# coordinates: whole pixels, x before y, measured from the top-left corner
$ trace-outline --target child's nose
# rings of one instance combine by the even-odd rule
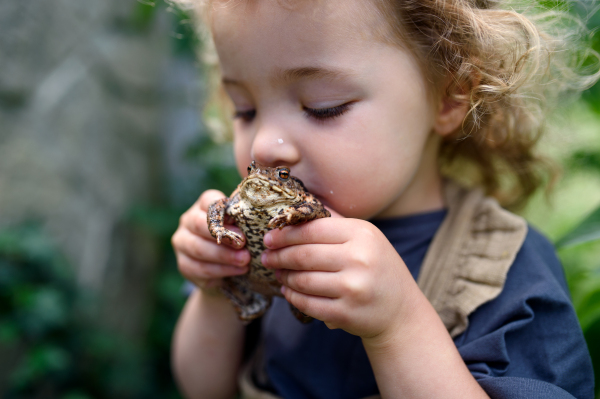
[[[270,166],[285,165],[290,166],[296,163],[300,160],[300,152],[292,139],[291,135],[284,131],[284,129],[274,124],[266,124],[259,127],[252,143],[251,153],[252,159],[264,165]]]

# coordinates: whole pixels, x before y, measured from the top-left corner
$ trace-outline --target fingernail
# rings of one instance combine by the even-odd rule
[[[286,287],[282,285],[280,290],[283,296],[284,294],[285,296]]]
[[[267,233],[264,237],[264,242],[265,246],[269,247],[271,246],[273,242],[272,237],[270,233]]]
[[[275,271],[275,277],[278,282],[281,283],[281,271],[282,270],[278,269],[276,270]]]

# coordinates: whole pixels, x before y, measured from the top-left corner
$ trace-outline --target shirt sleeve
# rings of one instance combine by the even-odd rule
[[[594,399],[593,374],[591,361],[583,335],[570,300],[563,270],[551,244],[539,233],[531,229],[508,274],[504,289],[498,297],[482,306],[469,316],[469,325],[466,331],[454,339],[459,351],[471,372],[491,398],[498,399],[573,398]]]

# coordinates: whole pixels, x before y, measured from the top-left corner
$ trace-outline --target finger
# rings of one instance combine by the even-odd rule
[[[194,206],[182,215],[180,221],[180,225],[196,235],[206,238],[212,237],[208,229],[207,217],[206,212],[199,209],[199,207]]]
[[[189,280],[195,282],[209,279],[220,278],[231,276],[244,274],[248,271],[248,267],[238,267],[229,265],[217,264],[206,262],[202,262],[189,257],[182,253],[177,253],[176,256],[179,270],[182,275]]]
[[[191,232],[206,239],[212,240],[216,240],[211,234],[208,227],[207,216],[206,212],[199,209],[191,209],[181,218],[180,224]],[[222,242],[233,248],[240,248],[244,246],[246,241],[241,229],[234,225],[229,224],[225,224],[224,227],[236,233],[242,237],[241,244],[238,244],[227,237],[222,238]]]
[[[173,237],[173,245],[176,251],[180,252],[191,258],[204,262],[229,265],[238,267],[242,267],[246,265],[250,262],[250,255],[247,249],[234,250],[226,246],[219,245],[214,241],[210,241],[195,235],[185,229],[179,229]]]
[[[208,225],[207,214],[197,206],[194,206],[184,213],[180,219],[180,226],[181,226],[193,233],[208,240],[216,240],[211,234]],[[232,231],[241,237],[241,241],[239,242],[232,240],[228,237],[223,237],[221,242],[232,248],[238,249],[244,247],[246,240],[241,230],[236,226],[228,224],[224,224],[225,228]]]
[[[332,218],[344,218],[344,216],[343,216],[328,206],[325,206],[325,207],[330,213]]]
[[[282,270],[280,273],[279,278],[282,284],[298,292],[309,295],[330,298],[339,298],[341,295],[339,280],[339,274],[330,272],[312,272],[288,270]]]
[[[304,245],[296,245],[275,250],[265,250],[261,257],[261,261],[265,267],[275,269],[286,269],[308,271],[322,271],[333,272],[341,270],[342,266],[339,262],[340,256],[331,245],[323,244],[308,244]]]
[[[329,319],[334,311],[334,307],[340,300],[338,299],[308,295],[284,286],[282,288],[282,292],[287,301],[303,313],[316,319],[324,321]]]
[[[211,189],[203,192],[199,198],[196,203],[200,209],[206,212],[211,204],[222,198],[226,197],[225,194],[218,190]]]
[[[276,229],[272,230],[265,234],[264,241],[265,245],[269,248],[274,249],[292,245],[316,243],[327,244],[340,244],[345,242],[349,238],[344,230],[345,224],[339,222],[344,222],[349,219],[337,219],[323,218],[314,220],[304,224],[296,226],[287,226],[280,230]]]

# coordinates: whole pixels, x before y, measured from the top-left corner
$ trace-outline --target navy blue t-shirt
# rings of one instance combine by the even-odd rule
[[[593,375],[590,357],[569,297],[563,271],[552,246],[542,235],[530,228],[524,243],[509,271],[503,291],[497,298],[479,307],[469,317],[469,325],[465,332],[455,338],[455,343],[468,368],[490,397],[501,399],[526,398],[593,398]],[[273,305],[262,319],[259,367],[253,378],[257,385],[287,399],[305,398],[352,399],[378,394],[375,378],[360,338],[339,330],[329,330],[322,322],[315,320],[308,324],[301,324],[291,313],[287,302],[281,298],[274,298]],[[373,222],[385,235],[403,259],[415,280],[434,235],[446,215],[446,210]]]

